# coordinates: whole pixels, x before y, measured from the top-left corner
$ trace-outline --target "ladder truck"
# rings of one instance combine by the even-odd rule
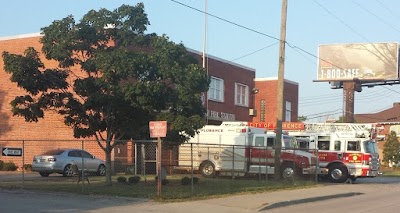
[[[319,167],[316,172],[323,177],[327,177],[331,182],[340,183],[348,181],[352,182],[359,178],[371,178],[376,177],[379,173],[380,163],[377,144],[375,139],[377,127],[373,124],[341,123],[304,123],[304,131],[289,131],[288,134],[298,139],[299,147],[310,150],[318,155]]]

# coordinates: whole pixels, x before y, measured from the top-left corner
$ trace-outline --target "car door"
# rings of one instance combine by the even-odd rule
[[[83,150],[81,150],[81,153],[83,157],[84,161],[84,169],[88,169],[87,170],[92,172],[97,171],[98,165],[96,164],[98,164],[96,160],[97,159],[94,159],[93,155],[92,155],[89,153]]]
[[[69,164],[73,164],[77,165],[79,169],[82,168],[82,157],[79,151],[75,150],[70,150],[72,151],[69,151],[67,156],[68,156],[67,160],[68,159],[65,163],[66,165]]]

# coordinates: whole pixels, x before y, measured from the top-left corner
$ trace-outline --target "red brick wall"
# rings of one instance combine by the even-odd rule
[[[57,148],[68,148],[66,147],[82,148],[82,140],[78,140],[74,138],[72,129],[64,124],[63,117],[51,111],[46,111],[44,119],[40,119],[37,123],[33,122],[29,123],[25,121],[23,117],[16,117],[12,115],[10,102],[17,96],[24,95],[25,91],[17,87],[17,84],[10,81],[10,74],[6,73],[4,69],[4,62],[2,57],[0,57],[0,148],[11,147],[22,148],[22,141],[25,140],[25,145],[24,149],[25,153],[24,160],[24,164],[30,164],[34,155],[40,154],[47,150]],[[40,36],[5,40],[0,40],[0,52],[6,51],[15,54],[23,54],[27,47],[34,47],[39,53],[41,59],[47,68],[55,68],[58,64],[54,61],[46,60],[44,56],[40,53],[41,49],[41,45],[39,42]],[[84,142],[84,148],[99,158],[105,159],[104,153],[99,147],[97,142]],[[22,167],[22,157],[18,157],[0,156],[0,160],[5,162],[12,161],[16,163],[18,167]],[[83,75],[75,68],[72,70],[79,75]]]
[[[251,92],[254,86],[255,71],[249,68],[246,68],[241,66],[237,66],[233,63],[213,58],[208,58],[207,62],[208,64],[208,72],[209,76],[220,78],[224,80],[224,102],[220,102],[211,100],[208,101],[208,109],[213,111],[229,113],[235,115],[235,120],[240,121],[251,121],[253,117],[249,115],[249,108],[253,108],[253,98]],[[238,83],[249,86],[249,107],[239,106],[235,105],[235,83]],[[193,54],[198,60],[201,64],[202,57],[197,54]]]
[[[277,79],[273,78],[269,78],[265,79],[256,79],[255,83],[255,87],[259,90],[257,94],[255,94],[255,101],[254,106],[258,114],[253,118],[253,122],[261,122],[261,100],[264,99],[265,101],[265,122],[275,123],[277,115],[277,106],[278,96],[277,98],[278,83]],[[285,80],[284,82],[284,86],[283,111],[282,118],[285,119],[285,105],[286,101],[291,102],[291,122],[297,122],[298,114],[298,85],[297,83]]]

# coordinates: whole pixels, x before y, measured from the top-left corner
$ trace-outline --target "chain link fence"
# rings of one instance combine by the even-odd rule
[[[235,180],[246,181],[257,181],[263,186],[268,186],[274,178],[274,158],[275,150],[265,147],[249,147],[233,145],[233,146],[214,144],[185,144],[178,146],[162,141],[161,178],[168,180],[165,184],[169,183],[162,192],[170,190],[174,193],[178,191],[189,196],[198,193],[204,193],[203,190],[213,191],[206,188],[213,184],[217,186],[221,185],[219,181]],[[41,180],[71,181],[63,172],[40,176],[39,173],[30,171],[34,157],[51,150],[64,149],[72,149],[83,150],[102,160],[106,159],[105,153],[100,147],[97,141],[79,140],[60,141],[48,140],[9,140],[0,142],[0,146],[3,152],[0,161],[4,170],[4,164],[15,164],[16,169],[13,173],[17,175],[20,174],[22,178],[16,178],[22,182],[17,186],[24,187],[24,184]],[[128,178],[139,175],[147,191],[157,194],[157,181],[153,180],[158,177],[157,164],[158,149],[157,140],[136,140],[134,141],[121,141],[113,150],[111,154],[111,170],[114,183],[118,183],[119,176]],[[317,158],[312,153],[316,150],[295,149],[287,150],[283,149],[281,155],[282,162],[280,176],[287,180],[285,184],[292,184],[300,178],[305,178],[312,181],[318,181],[316,172]],[[82,155],[76,162],[81,171],[91,171],[89,160]],[[225,186],[225,190],[236,191],[241,183],[231,182]],[[91,173],[88,181],[104,183],[104,177],[99,176],[93,177]],[[4,182],[8,173],[0,172],[0,180]],[[96,188],[86,188],[93,185],[85,185],[85,191],[96,191]],[[209,183],[201,187],[195,184],[199,181]],[[90,174],[80,172],[80,180],[85,180],[82,176]],[[192,186],[182,189],[182,185]],[[9,181],[16,181],[11,177]]]

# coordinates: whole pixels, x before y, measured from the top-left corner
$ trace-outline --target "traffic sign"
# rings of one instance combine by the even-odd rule
[[[167,121],[150,121],[149,124],[150,136],[151,138],[166,137],[167,127]]]
[[[22,156],[22,148],[2,148],[2,156]]]

